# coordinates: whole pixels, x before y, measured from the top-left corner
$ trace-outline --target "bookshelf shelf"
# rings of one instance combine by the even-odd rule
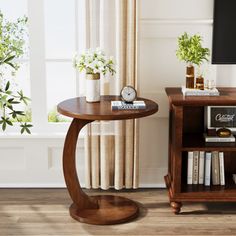
[[[187,202],[223,202],[236,202],[236,185],[232,179],[232,174],[236,172],[236,143],[205,143],[203,136],[205,129],[204,122],[205,118],[205,114],[204,114],[206,106],[220,105],[221,106],[236,106],[236,88],[218,88],[221,96],[211,97],[199,97],[194,96],[188,97],[182,95],[181,88],[166,88],[166,92],[169,99],[169,152],[168,173],[165,177],[166,185],[169,192],[169,199],[174,213],[178,214],[181,210],[182,203]],[[207,186],[200,184],[187,184],[188,151],[201,151],[210,152],[217,151],[225,153],[224,154],[225,185],[213,185]]]
[[[221,143],[205,143],[204,138],[203,140],[203,135],[202,133],[200,134],[185,134],[183,137],[183,142],[182,151],[191,151],[189,150],[196,151],[194,150],[201,151],[210,151],[214,150],[219,151],[236,151],[236,144],[235,142]]]
[[[206,186],[202,184],[200,185],[191,185],[183,184],[182,187],[181,192],[184,193],[196,193],[198,196],[200,192],[202,194],[208,193],[206,194],[212,194],[215,198],[217,194],[218,195],[221,195],[227,193],[234,193],[235,195],[236,187],[232,179],[228,178],[226,181],[226,185],[222,186],[220,185],[216,185]]]

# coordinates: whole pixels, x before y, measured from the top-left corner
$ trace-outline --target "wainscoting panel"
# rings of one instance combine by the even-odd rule
[[[64,140],[65,136],[63,135],[56,136],[40,135],[37,139],[37,135],[27,136],[15,135],[14,138],[5,137],[0,135],[0,187],[65,187],[62,166],[62,159]],[[83,138],[80,137],[78,141],[77,150],[77,157],[76,162],[78,175],[82,186],[84,186],[84,145]]]
[[[166,24],[164,21],[163,25],[160,21],[153,21],[150,23],[145,21],[141,21],[140,57],[139,60],[140,68],[139,72],[140,84],[141,91],[154,93],[163,91],[165,87],[172,86],[180,86],[185,84],[185,63],[179,62],[176,57],[177,41],[177,37],[184,32],[194,33],[198,33],[200,32],[204,39],[204,46],[211,48],[212,25],[207,22],[204,24]],[[207,69],[207,72],[212,69],[210,65]]]
[[[26,168],[26,159],[23,147],[2,147],[4,148],[0,148],[0,171],[5,170],[11,171],[20,170],[25,170]]]
[[[193,19],[197,19],[212,18],[213,16],[213,0],[158,0],[140,0],[140,13],[141,19],[186,19],[184,20]]]
[[[61,147],[49,147],[48,150],[48,169],[50,170],[54,170],[61,171],[62,169],[62,159],[61,154],[62,156],[63,148]]]

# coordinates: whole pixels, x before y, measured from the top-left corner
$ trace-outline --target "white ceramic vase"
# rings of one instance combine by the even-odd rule
[[[100,74],[98,73],[96,74],[86,74],[86,101],[89,102],[99,102],[100,100]]]

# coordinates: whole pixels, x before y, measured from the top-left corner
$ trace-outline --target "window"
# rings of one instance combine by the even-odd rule
[[[72,0],[62,0],[64,1],[50,0],[51,1],[44,0],[44,15],[45,37],[45,46],[46,68],[47,106],[47,111],[48,113],[55,109],[56,104],[63,100],[67,98],[76,96],[76,78],[74,69],[72,66],[72,57],[76,50],[76,24],[75,20],[76,16],[75,7],[76,1]],[[54,10],[56,5],[56,11]]]
[[[3,80],[5,79],[10,81],[11,83],[11,90],[18,91],[23,90],[25,96],[30,97],[31,93],[30,92],[30,83],[29,62],[29,55],[26,51],[25,56],[17,60],[21,65],[17,72],[15,76],[12,76],[9,69],[9,73],[5,70]],[[27,16],[28,14],[27,0],[18,0],[20,1],[12,0],[0,0],[0,9],[4,16],[4,18],[8,21],[14,22],[20,17]],[[22,105],[17,105],[20,109],[21,110],[27,109],[27,118],[29,122],[31,118],[31,104],[29,104],[26,108],[21,106]],[[12,131],[19,130],[19,127],[7,127],[7,131]],[[25,42],[27,48],[28,45],[28,39],[27,35],[25,39],[26,43]],[[14,8],[12,7],[14,4]]]
[[[73,69],[72,60],[75,52],[79,53],[85,49],[85,40],[83,39],[85,27],[83,24],[85,15],[83,8],[86,0],[38,0],[34,1],[20,0],[0,0],[0,8],[3,13],[8,19],[13,20],[24,15],[28,16],[29,38],[29,54],[24,58],[20,59],[21,65],[17,75],[17,80],[19,81],[19,85],[27,96],[31,97],[32,119],[33,127],[31,132],[42,133],[47,133],[64,132],[68,127],[68,122],[55,123],[56,109],[57,104],[63,100],[79,95],[83,90],[83,86],[80,82],[79,74]],[[19,132],[15,128],[6,131]],[[59,120],[64,121],[69,118],[61,118],[61,115]]]

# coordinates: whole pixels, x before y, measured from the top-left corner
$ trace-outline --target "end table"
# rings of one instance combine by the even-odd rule
[[[78,178],[76,168],[76,160],[75,158],[77,141],[80,130],[86,125],[96,120],[122,120],[139,118],[151,115],[158,111],[158,105],[154,102],[150,100],[142,98],[138,98],[138,100],[144,100],[146,104],[146,109],[134,110],[124,110],[112,111],[111,106],[111,101],[120,100],[122,99],[118,96],[101,96],[101,102],[91,103],[86,102],[85,97],[79,97],[66,100],[62,102],[58,105],[58,111],[65,116],[72,117],[73,120],[70,126],[64,143],[63,160],[63,166],[64,176],[68,191],[74,204],[70,205],[70,215],[75,219],[81,222],[100,225],[122,223],[131,220],[138,216],[139,208],[136,202],[126,198],[112,195],[105,195],[89,196],[82,191]]]

